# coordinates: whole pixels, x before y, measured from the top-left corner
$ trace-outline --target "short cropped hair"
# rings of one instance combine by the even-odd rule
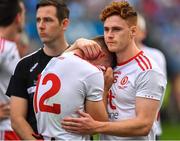
[[[120,1],[122,2],[113,2],[104,8],[101,13],[100,16],[101,21],[104,22],[107,18],[111,16],[116,15],[120,16],[122,19],[126,20],[126,21],[129,26],[136,25],[137,23],[137,13],[129,3],[125,1]]]
[[[109,51],[104,39],[104,36],[102,35],[98,36],[97,36],[93,38],[92,39],[92,40],[98,43],[102,48],[102,50],[106,50],[107,51],[111,54],[112,58],[112,64],[111,62],[112,66],[111,65],[112,68],[116,67],[117,64],[116,57],[115,53],[113,53]]]
[[[13,23],[14,19],[16,18],[17,14],[21,12],[21,8],[19,2],[19,0],[1,0],[0,3],[0,26],[2,27],[6,27]]]
[[[69,18],[69,10],[67,6],[63,0],[39,0],[41,1],[37,4],[36,8],[36,12],[40,7],[49,6],[54,6],[56,8],[57,12],[57,17],[60,23],[63,19],[68,18]]]

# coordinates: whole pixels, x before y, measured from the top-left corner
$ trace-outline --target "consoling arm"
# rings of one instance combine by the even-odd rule
[[[27,111],[28,107],[27,109],[28,104],[26,99],[14,96],[11,96],[11,100],[10,105],[11,110],[10,114],[12,127],[19,137],[24,140],[35,140],[35,138],[31,135],[34,133],[33,130],[26,120]]]

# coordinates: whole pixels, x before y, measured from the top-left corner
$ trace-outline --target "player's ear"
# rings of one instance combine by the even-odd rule
[[[132,26],[131,25],[130,30],[131,37],[135,37],[136,36],[137,26]]]
[[[63,29],[64,30],[66,30],[68,28],[70,21],[68,18],[64,18],[66,19],[63,19],[62,23]]]
[[[19,13],[17,13],[16,17],[14,21],[16,22],[14,23],[20,23],[21,21],[21,14]]]

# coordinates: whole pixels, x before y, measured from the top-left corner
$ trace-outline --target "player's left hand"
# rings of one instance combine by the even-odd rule
[[[94,128],[95,130],[97,125],[98,125],[97,122],[99,121],[96,121],[88,114],[84,112],[80,111],[78,111],[78,114],[81,116],[78,118],[74,118],[70,117],[64,118],[62,122],[61,121],[62,128],[69,132],[79,134],[95,134]]]

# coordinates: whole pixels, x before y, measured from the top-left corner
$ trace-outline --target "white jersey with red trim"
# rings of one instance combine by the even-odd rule
[[[135,118],[136,117],[135,108],[136,97],[140,97],[145,98],[159,100],[162,104],[163,95],[165,90],[166,84],[166,78],[155,62],[144,54],[142,50],[141,52],[136,55],[136,56],[125,62],[121,64],[120,64],[114,69],[115,81],[110,90],[109,96],[108,99],[108,108],[109,120],[112,121],[118,121]],[[155,140],[155,133],[154,124],[148,136],[134,137],[120,137],[107,135],[103,135],[102,134],[101,139],[108,140],[142,140]]]
[[[9,41],[5,39],[0,37],[0,102],[7,103],[5,102],[9,102],[9,98],[5,95],[10,79],[15,69],[16,65],[20,59],[20,57],[15,43],[11,41]],[[8,119],[6,120],[4,120],[0,121],[0,130],[12,130],[10,124],[10,120]]]
[[[166,61],[164,54],[159,50],[155,48],[149,47],[144,45],[141,49],[142,49],[144,53],[145,53],[149,56],[156,62],[160,69],[162,69],[162,70],[164,73],[167,79]],[[161,135],[162,133],[161,125],[160,120],[160,113],[158,113],[157,120],[155,123],[157,124],[155,124],[156,126],[156,133],[157,135]]]
[[[162,69],[163,73],[164,71],[165,77],[167,75],[166,64],[166,60],[164,54],[159,50],[155,48],[149,47],[144,45],[141,49],[147,56],[151,57],[151,59],[152,59],[156,62],[160,69]]]
[[[79,135],[70,133],[61,128],[61,120],[65,117],[70,116],[74,117],[78,117],[78,114],[75,112],[79,109],[84,111],[84,106],[85,100],[94,101],[98,101],[102,100],[102,96],[104,87],[104,80],[103,73],[99,69],[88,62],[84,60],[70,52],[71,53],[65,53],[59,57],[51,59],[51,60],[41,74],[34,97],[34,106],[37,122],[38,127],[38,131],[45,139],[49,139],[54,138],[58,140],[83,140],[87,139],[87,136]]]

